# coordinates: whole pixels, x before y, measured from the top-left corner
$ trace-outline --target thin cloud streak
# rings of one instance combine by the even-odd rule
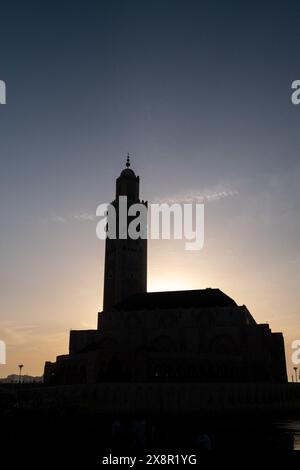
[[[92,222],[96,220],[96,216],[95,215],[90,213],[85,212],[83,213],[78,213],[70,214],[65,216],[59,215],[54,215],[49,218],[46,219],[47,222],[51,222],[57,224],[67,224],[75,221],[84,222]]]
[[[209,189],[201,191],[193,190],[186,193],[165,197],[167,198],[158,198],[152,202],[159,203],[166,203],[170,204],[179,203],[196,203],[215,202],[226,198],[230,198],[235,196],[239,194],[236,189],[217,187],[213,189]]]
[[[42,333],[39,325],[27,324],[21,323],[14,321],[0,321],[0,336],[2,340],[4,340],[8,347],[21,348],[24,350],[31,350],[36,348],[33,345],[44,342],[58,342],[64,338],[65,334],[64,332]]]
[[[160,197],[154,199],[151,203],[156,203],[160,204],[165,203],[169,204],[180,203],[196,203],[215,202],[224,199],[234,197],[240,193],[235,189],[223,187],[220,186],[212,189],[202,190],[204,191],[193,190],[186,193],[176,195],[172,196],[167,196],[166,198]],[[52,222],[56,224],[62,224],[62,225],[70,223],[74,221],[85,222],[94,222],[96,219],[96,215],[86,212],[81,213],[73,213],[65,216],[56,214],[51,216],[51,217],[45,220],[48,222]]]

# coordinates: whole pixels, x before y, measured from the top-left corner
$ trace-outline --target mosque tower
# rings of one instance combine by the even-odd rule
[[[103,311],[111,310],[114,305],[120,302],[130,295],[140,293],[145,293],[147,290],[147,239],[139,238],[135,240],[128,237],[125,239],[121,239],[118,234],[119,223],[120,197],[127,196],[127,210],[133,204],[139,203],[144,204],[147,208],[147,202],[139,200],[139,176],[136,176],[131,167],[129,153],[127,157],[126,168],[125,167],[116,181],[116,190],[115,199],[112,203],[116,210],[117,232],[117,239],[106,238],[104,278],[104,290]],[[130,221],[130,217],[128,217],[126,232]]]

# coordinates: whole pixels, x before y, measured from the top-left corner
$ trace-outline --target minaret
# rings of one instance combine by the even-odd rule
[[[134,240],[128,237],[127,239],[106,239],[105,258],[104,287],[103,311],[111,310],[113,306],[133,294],[146,292],[147,288],[147,239],[140,239]],[[127,196],[127,203],[128,207],[132,204],[141,203],[147,206],[147,202],[139,200],[139,178],[130,167],[130,157],[128,153],[125,167],[116,181],[116,195],[115,199],[112,203],[116,210],[117,222],[119,217],[119,196]]]

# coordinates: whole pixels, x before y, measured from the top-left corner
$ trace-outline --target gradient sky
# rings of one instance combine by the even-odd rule
[[[248,308],[258,322],[269,322],[273,331],[284,331],[288,361],[291,341],[300,338],[300,201],[300,107],[291,104],[291,81],[300,78],[300,8],[298,2],[158,0],[122,1],[109,0],[93,2],[12,2],[1,7],[0,50],[0,79],[7,83],[7,104],[0,107],[0,205],[1,209],[0,266],[0,338],[8,342],[7,366],[0,366],[0,377],[16,372],[18,363],[24,363],[24,374],[42,375],[44,361],[67,352],[69,329],[96,328],[96,314],[102,305],[104,246],[95,236],[96,221],[94,217],[97,204],[113,199],[115,179],[124,166],[126,153],[131,151],[133,167],[141,179],[141,196],[151,202],[187,199],[192,194],[206,204],[205,246],[201,252],[187,252],[179,241],[157,241],[149,243],[148,290],[161,290],[218,287]]]

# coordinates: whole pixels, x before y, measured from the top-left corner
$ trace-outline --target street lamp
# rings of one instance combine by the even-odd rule
[[[18,365],[19,369],[19,385],[21,382],[21,378],[22,372],[23,364],[19,364],[21,365]]]

